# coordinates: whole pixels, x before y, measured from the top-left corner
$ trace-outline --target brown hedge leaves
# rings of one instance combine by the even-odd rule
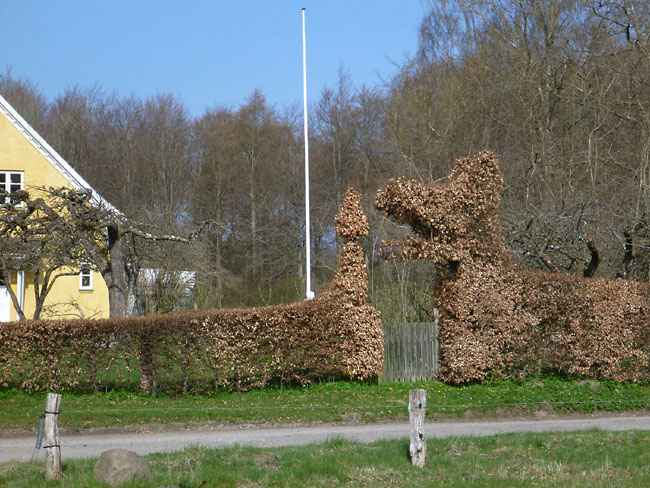
[[[408,259],[429,259],[437,264],[437,279],[433,303],[440,311],[441,378],[446,382],[459,383],[484,379],[491,373],[503,376],[521,376],[539,373],[545,366],[563,373],[626,381],[650,380],[650,286],[646,283],[582,278],[527,270],[520,272],[514,270],[512,256],[506,247],[497,211],[502,179],[498,164],[492,152],[486,150],[474,157],[458,160],[446,181],[432,186],[403,179],[392,180],[377,195],[376,206],[398,222],[410,225],[414,234],[404,242],[384,242],[384,256]]]
[[[347,242],[340,253],[340,269],[330,288],[312,300],[276,306],[241,310],[214,310],[132,318],[93,320],[29,321],[0,324],[0,372],[3,384],[13,384],[27,390],[52,389],[91,390],[118,387],[134,388],[137,383],[143,391],[202,391],[216,387],[243,389],[262,387],[272,382],[306,384],[320,378],[337,377],[363,379],[380,374],[383,357],[383,338],[378,312],[367,303],[367,281],[363,252],[355,240],[367,232],[367,222],[361,206],[361,195],[350,188],[336,218],[337,233]]]

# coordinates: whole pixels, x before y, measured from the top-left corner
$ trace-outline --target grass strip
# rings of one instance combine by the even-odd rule
[[[419,486],[508,487],[550,487],[565,486],[593,488],[603,486],[631,487],[650,486],[650,452],[647,448],[647,433],[635,431],[625,432],[586,431],[575,433],[515,434],[476,438],[468,437],[428,440],[427,466],[423,469],[413,468],[408,457],[408,440],[394,440],[363,444],[335,439],[323,444],[267,449],[242,447],[215,449],[192,448],[181,452],[154,454],[146,457],[154,475],[153,483],[133,483],[132,487],[180,486],[187,488],[211,486],[230,487],[246,486],[295,487],[311,486],[390,487]],[[38,486],[75,488],[100,486],[93,479],[94,460],[64,460],[62,481],[44,482],[44,462],[0,464],[0,486],[15,488]]]
[[[604,381],[583,381],[546,377],[521,381],[501,380],[457,387],[437,382],[415,383],[388,383],[382,384],[337,382],[316,384],[308,388],[269,389],[242,393],[222,392],[207,396],[162,396],[154,397],[126,391],[112,391],[95,394],[64,394],[59,428],[77,431],[92,428],[199,422],[236,423],[307,423],[353,421],[371,422],[384,421],[403,421],[407,416],[408,389],[413,388],[426,388],[428,396],[427,418],[434,419],[441,416],[496,417],[543,412],[566,414],[605,411],[623,412],[650,408],[650,384],[622,384]],[[31,394],[12,390],[0,392],[0,430],[35,430],[45,402],[45,393]]]

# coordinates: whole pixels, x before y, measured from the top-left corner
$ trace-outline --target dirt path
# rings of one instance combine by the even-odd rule
[[[219,447],[242,445],[269,447],[317,443],[335,437],[365,442],[372,442],[379,439],[406,438],[409,434],[409,425],[405,424],[370,424],[275,427],[264,428],[243,426],[231,427],[208,426],[187,430],[153,432],[61,434],[62,459],[97,457],[106,449],[128,449],[143,455],[155,452],[176,451],[192,446]],[[619,417],[540,419],[493,421],[431,422],[426,424],[426,434],[429,439],[453,436],[485,436],[516,432],[573,431],[591,429],[614,430],[650,430],[650,416],[626,416]],[[34,449],[35,439],[34,435],[28,436],[0,438],[0,462],[39,460],[44,459],[44,451]]]

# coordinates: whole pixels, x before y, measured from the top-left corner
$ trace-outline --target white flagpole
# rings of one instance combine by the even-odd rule
[[[311,289],[311,258],[310,228],[309,177],[309,161],[308,138],[308,120],[307,97],[306,64],[306,47],[305,24],[305,9],[303,6],[302,11],[302,29],[303,51],[303,91],[304,113],[304,136],[305,158],[305,244],[306,266],[306,299],[313,299],[314,293]]]

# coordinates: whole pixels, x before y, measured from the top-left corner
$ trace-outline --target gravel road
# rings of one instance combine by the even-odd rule
[[[176,431],[135,433],[62,434],[60,440],[63,459],[97,457],[106,449],[128,449],[143,455],[156,452],[175,451],[191,446],[222,447],[237,445],[249,445],[263,447],[298,445],[322,442],[333,437],[365,442],[372,442],[379,439],[406,438],[409,434],[409,424],[370,424],[334,425],[269,428],[218,428],[210,427]],[[650,416],[624,416],[620,417],[525,420],[426,423],[425,428],[428,439],[455,436],[487,436],[515,432],[573,431],[591,429],[618,431],[629,430],[650,430]],[[34,449],[35,435],[28,437],[0,437],[0,462],[37,460],[44,459],[44,450]]]

